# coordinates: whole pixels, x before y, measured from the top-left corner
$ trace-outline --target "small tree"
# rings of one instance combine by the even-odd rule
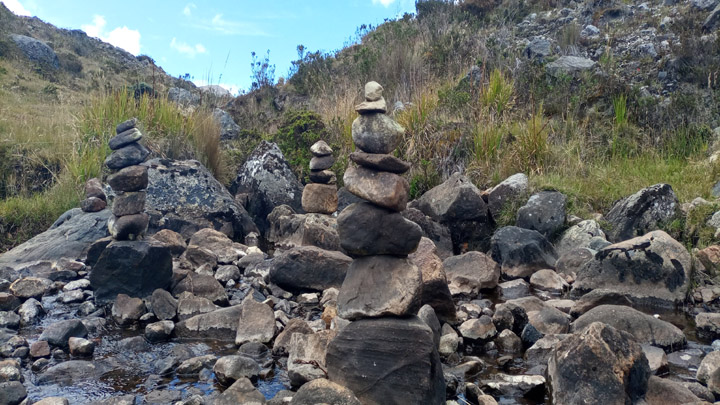
[[[273,86],[275,81],[275,64],[270,65],[269,56],[270,52],[268,49],[263,60],[258,59],[256,52],[252,51],[251,69],[252,73],[251,78],[253,81],[251,87],[251,91],[257,90],[263,88]]]

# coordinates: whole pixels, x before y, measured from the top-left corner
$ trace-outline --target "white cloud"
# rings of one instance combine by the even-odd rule
[[[141,36],[139,31],[130,29],[126,26],[118,27],[105,34],[105,30],[107,23],[104,17],[100,15],[94,15],[92,24],[82,25],[81,27],[89,36],[98,38],[113,45],[123,49],[135,55],[139,55],[141,47],[140,42]]]
[[[193,46],[184,42],[178,41],[174,36],[170,44],[170,47],[176,50],[180,53],[188,56],[189,57],[194,58],[198,54],[203,54],[207,52],[206,48],[202,44],[198,43]]]
[[[183,14],[186,16],[191,16],[192,14],[192,9],[196,9],[196,5],[192,3],[188,3],[184,8],[183,10]]]
[[[389,7],[393,2],[394,4],[395,0],[372,0],[372,3],[375,4],[381,4],[386,7]]]
[[[15,14],[21,16],[31,16],[31,13],[17,0],[2,0],[1,2],[11,11]]]
[[[217,14],[210,20],[205,19],[194,23],[194,27],[210,31],[214,31],[226,35],[255,36],[270,36],[255,24],[249,22],[226,20],[222,14]]]

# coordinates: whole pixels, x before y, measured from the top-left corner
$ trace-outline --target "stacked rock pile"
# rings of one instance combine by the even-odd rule
[[[144,235],[148,227],[149,217],[144,211],[146,198],[146,189],[148,185],[148,175],[147,168],[139,165],[151,154],[144,146],[139,143],[143,136],[141,132],[136,128],[137,122],[136,117],[119,124],[116,128],[116,136],[109,140],[109,148],[114,151],[105,161],[105,165],[114,172],[106,180],[116,194],[112,209],[113,215],[108,222],[109,231],[115,240],[134,240]]]
[[[310,150],[313,156],[310,162],[310,174],[309,178],[312,183],[305,186],[303,190],[302,199],[302,207],[305,212],[312,213],[332,214],[337,210],[338,204],[338,200],[336,186],[336,176],[334,172],[329,170],[336,161],[332,154],[332,150],[326,142],[320,140],[311,146]]]
[[[339,316],[353,322],[342,330],[330,344],[326,362],[330,379],[353,390],[362,403],[403,404],[409,403],[440,404],[445,402],[445,386],[439,356],[433,341],[433,331],[416,316],[421,304],[422,272],[408,259],[408,255],[416,250],[422,235],[421,228],[401,215],[408,202],[409,183],[400,175],[409,169],[410,164],[390,155],[403,139],[404,129],[385,114],[386,105],[380,84],[371,81],[365,87],[365,102],[355,108],[360,115],[352,124],[352,138],[358,150],[349,156],[356,165],[348,168],[344,176],[345,185],[350,192],[367,201],[350,205],[338,216],[338,230],[341,245],[354,259],[348,270],[337,300]]]
[[[84,190],[85,191],[86,199],[81,202],[81,209],[85,212],[96,212],[101,211],[107,207],[107,198],[105,192],[103,191],[102,184],[98,178],[92,178],[86,182]]]

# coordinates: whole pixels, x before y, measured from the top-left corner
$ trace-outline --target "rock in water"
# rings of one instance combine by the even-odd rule
[[[691,258],[684,246],[662,231],[655,231],[646,235],[608,246],[600,250],[591,261],[587,262],[578,272],[576,281],[573,285],[572,295],[579,296],[595,289],[603,288],[626,294],[636,303],[648,305],[673,306],[683,301],[690,282]]]
[[[574,334],[556,345],[550,356],[547,372],[549,387],[554,403],[558,405],[573,404],[584,404],[589,398],[593,403],[623,405],[637,402],[645,396],[650,375],[648,362],[641,347],[629,334],[602,323],[596,322],[587,327],[582,333]]]
[[[385,255],[392,255],[403,256],[413,252],[416,248],[422,236],[422,230],[419,225],[404,218],[401,214],[367,203],[357,203],[349,206],[338,216],[338,229],[342,248],[351,255],[356,256]]]
[[[398,212],[403,211],[406,207],[410,187],[408,182],[403,178],[395,174],[387,172],[378,172],[361,167],[349,167],[346,171],[343,178],[346,186],[349,191],[355,195],[379,206]]]
[[[275,323],[275,319],[272,308],[266,304],[255,301],[253,295],[249,294],[243,301],[241,305],[242,312],[240,316],[235,341],[236,345],[241,345],[248,342],[254,342],[267,343],[271,341],[274,336]]]
[[[351,320],[367,317],[415,315],[420,306],[422,289],[422,275],[419,269],[407,259],[390,256],[370,256],[355,259],[349,268],[338,297],[338,308],[340,317]]]
[[[359,400],[364,404],[390,405],[395,404],[421,404],[436,405],[445,403],[445,384],[439,356],[433,343],[433,331],[418,318],[414,316],[407,318],[393,318],[365,319],[353,322],[344,328],[329,345],[326,359],[327,369],[330,380],[353,391]]]
[[[134,242],[120,241],[113,242],[106,247],[91,272],[90,277],[91,285],[95,292],[95,300],[99,303],[105,303],[114,300],[117,294],[123,293],[133,297],[145,297],[150,296],[156,288],[165,289],[169,287],[172,275],[172,257],[169,248],[149,238],[148,240]]]

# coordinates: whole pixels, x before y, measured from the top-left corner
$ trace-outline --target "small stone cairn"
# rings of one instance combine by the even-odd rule
[[[404,129],[386,114],[386,102],[382,96],[383,87],[374,81],[365,85],[365,101],[355,107],[360,116],[352,123],[352,139],[358,150],[349,156],[353,163],[344,173],[344,183],[349,191],[366,201],[350,205],[338,216],[338,229],[341,245],[354,260],[350,266],[338,296],[339,317],[353,321],[329,344],[327,362],[329,379],[350,388],[363,403],[401,404],[407,403],[441,404],[445,399],[442,369],[430,328],[416,316],[421,304],[422,272],[408,259],[408,255],[417,249],[422,233],[418,225],[405,219],[401,214],[408,202],[409,184],[401,175],[410,168],[410,164],[390,155],[403,139]]]
[[[303,210],[308,213],[332,214],[338,209],[338,201],[336,185],[336,176],[334,172],[329,170],[336,161],[332,154],[332,150],[327,143],[321,140],[312,145],[310,149],[313,156],[310,162],[310,173],[309,178],[312,183],[308,184],[304,187],[301,201]]]
[[[81,202],[81,207],[82,211],[90,213],[91,212],[98,212],[104,210],[107,205],[107,197],[103,189],[102,184],[98,178],[92,178],[86,182],[84,190],[85,191],[86,199]]]
[[[134,240],[145,235],[149,222],[149,216],[145,213],[146,189],[148,185],[148,172],[146,167],[140,165],[151,153],[139,142],[144,135],[136,128],[137,122],[136,117],[119,124],[116,128],[116,136],[109,140],[109,147],[113,151],[105,161],[105,165],[115,173],[108,176],[107,181],[116,195],[114,201],[112,209],[113,215],[108,222],[109,231],[115,240]]]

